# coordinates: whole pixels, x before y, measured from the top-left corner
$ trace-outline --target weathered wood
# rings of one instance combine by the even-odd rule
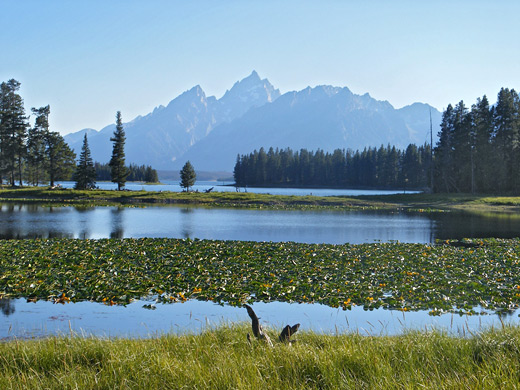
[[[290,340],[290,337],[297,332],[300,326],[300,324],[298,323],[292,326],[288,325],[285,326],[285,327],[282,331],[279,337],[279,341],[291,344],[291,343],[295,342],[294,340]]]
[[[266,341],[266,342],[269,346],[273,346],[272,342],[269,337],[263,330],[259,322],[259,320],[253,309],[248,305],[244,303],[244,306],[247,310],[248,314],[252,321],[252,327],[253,335],[258,339]]]

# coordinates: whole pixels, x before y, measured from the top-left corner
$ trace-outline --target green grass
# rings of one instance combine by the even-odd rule
[[[26,202],[47,203],[62,205],[86,204],[103,206],[116,204],[129,205],[171,204],[184,205],[194,205],[212,207],[263,208],[274,209],[316,209],[322,208],[361,209],[386,207],[381,201],[371,201],[357,200],[353,198],[305,196],[293,196],[247,193],[227,192],[197,193],[175,192],[94,190],[89,191],[69,189],[52,189],[44,187],[27,187],[25,188],[8,188],[0,189],[0,201],[22,203]]]
[[[51,189],[47,187],[28,187],[20,188],[0,187],[0,201],[4,202],[27,203],[38,203],[58,205],[83,205],[96,206],[119,205],[131,206],[150,205],[194,205],[204,207],[215,207],[269,209],[293,209],[304,210],[327,209],[356,210],[404,210],[430,212],[461,210],[472,212],[518,212],[520,208],[520,197],[461,194],[405,194],[362,196],[353,197],[345,196],[299,196],[228,192],[195,193],[160,191],[131,191],[97,190],[84,191],[71,189]]]
[[[456,247],[443,243],[439,245],[390,243],[346,245],[318,244],[166,239],[112,239],[90,240],[68,239],[34,240],[0,240],[0,297],[24,297],[31,300],[45,299],[60,302],[91,300],[111,304],[125,304],[134,299],[152,296],[165,303],[195,299],[240,305],[246,302],[271,301],[318,303],[349,310],[354,304],[368,309],[381,308],[404,310],[430,310],[432,315],[452,311],[472,314],[477,305],[492,310],[511,310],[520,307],[520,239],[502,240],[497,239],[473,240],[470,247]]]
[[[6,389],[422,389],[516,389],[520,382],[520,328],[514,327],[488,331],[466,338],[454,337],[438,332],[413,332],[398,336],[320,335],[305,332],[297,334],[297,343],[292,346],[277,343],[272,349],[256,339],[250,345],[244,336],[251,330],[244,325],[231,325],[195,335],[174,336],[169,335],[148,339],[106,339],[71,337],[55,337],[32,340],[17,340],[0,343],[0,388]]]

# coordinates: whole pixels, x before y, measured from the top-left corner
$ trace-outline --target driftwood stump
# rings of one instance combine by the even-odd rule
[[[256,338],[260,340],[264,340],[269,346],[273,346],[273,344],[269,337],[263,330],[259,322],[259,319],[252,308],[249,305],[245,304],[244,305],[252,322],[252,328],[253,334]],[[295,342],[289,338],[298,331],[300,325],[299,323],[292,326],[288,325],[284,328],[279,336],[279,341],[290,344]],[[250,334],[247,334],[247,338],[250,343],[251,341]]]
[[[279,336],[279,341],[282,342],[288,343],[290,344],[295,342],[294,340],[290,340],[291,335],[295,334],[298,330],[300,325],[299,323],[292,326],[288,325],[286,325]]]

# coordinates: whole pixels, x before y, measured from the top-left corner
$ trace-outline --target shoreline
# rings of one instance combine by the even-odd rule
[[[295,209],[302,210],[327,209],[408,211],[431,212],[458,211],[476,213],[520,213],[520,197],[461,194],[427,194],[423,193],[405,194],[348,196],[278,195],[238,192],[213,192],[209,193],[197,192],[141,191],[92,190],[86,191],[62,188],[34,187],[23,187],[21,188],[0,188],[0,202],[9,203],[49,203],[55,205],[85,205],[98,206],[119,205],[123,206],[170,205],[189,205],[205,207],[247,208],[256,209]]]

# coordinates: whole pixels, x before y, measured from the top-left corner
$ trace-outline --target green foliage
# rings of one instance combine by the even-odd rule
[[[355,305],[368,309],[431,310],[431,314],[453,311],[472,314],[477,305],[490,310],[510,310],[520,305],[520,240],[475,240],[465,246],[385,243],[380,244],[340,245],[286,243],[160,239],[90,240],[46,240],[0,241],[0,296],[53,300],[58,302],[90,300],[99,302],[126,303],[132,299],[155,295],[165,303],[193,299],[208,300],[235,305],[256,301],[275,301],[317,303],[348,309]]]
[[[82,149],[73,179],[76,182],[75,187],[77,189],[83,190],[95,188],[96,182],[96,172],[88,144],[87,134],[85,134]]]
[[[303,149],[294,153],[290,148],[283,150],[270,148],[267,154],[263,148],[248,155],[237,156],[237,160],[234,168],[234,178],[237,186],[317,186],[340,187],[419,188],[427,186],[427,173],[430,168],[430,146],[425,144],[419,147],[411,144],[404,152],[391,146],[376,148],[366,148],[362,151],[346,151],[338,149],[331,153],[320,150],[314,152]]]
[[[189,191],[189,188],[193,186],[195,184],[196,178],[196,174],[194,169],[190,161],[187,161],[183,167],[180,172],[180,176],[181,180],[180,185],[183,188],[187,191]]]
[[[17,340],[0,343],[0,387],[7,389],[121,389],[125,388],[146,389],[411,389],[514,389],[518,387],[520,367],[520,328],[506,327],[500,330],[490,330],[466,337],[454,337],[435,331],[412,332],[397,336],[325,335],[301,331],[297,335],[298,342],[292,346],[278,344],[272,349],[255,340],[250,345],[245,337],[251,326],[233,325],[180,336],[167,335],[145,339],[107,339],[72,337],[54,337],[31,340]]]
[[[125,156],[124,147],[126,139],[121,116],[121,112],[117,110],[116,117],[116,128],[113,135],[110,139],[113,143],[113,150],[111,159],[109,163],[111,170],[111,181],[118,184],[118,190],[121,190],[124,186],[129,172],[125,164]]]

